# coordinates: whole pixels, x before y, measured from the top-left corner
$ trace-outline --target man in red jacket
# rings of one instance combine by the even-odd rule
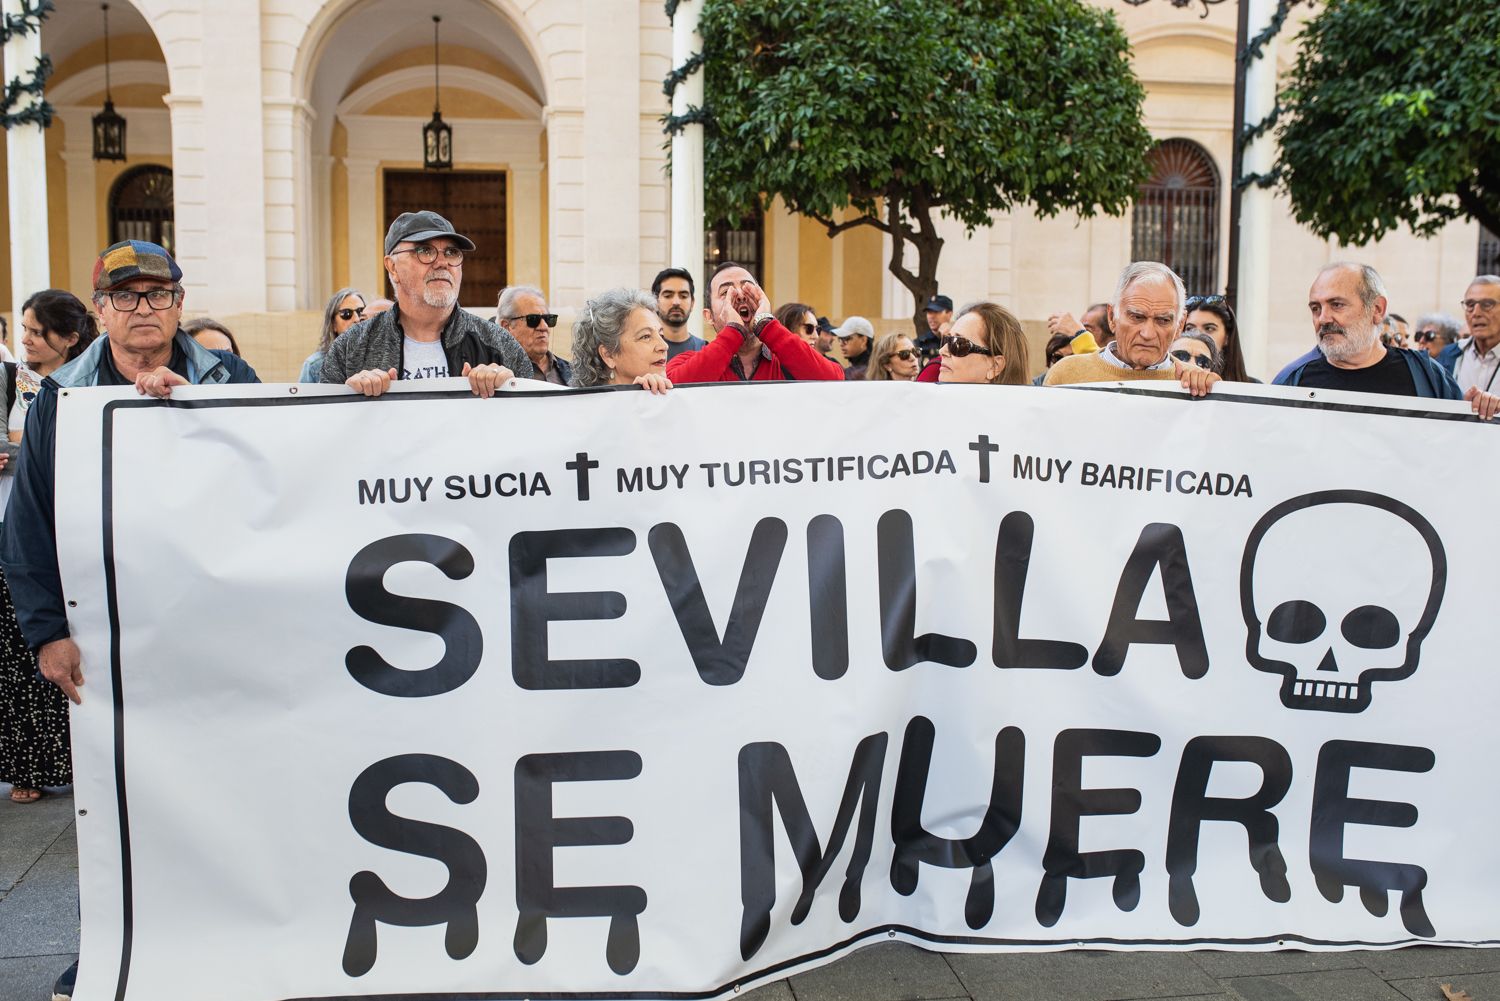
[[[734,262],[724,262],[715,271],[708,282],[708,302],[703,313],[716,332],[714,339],[703,349],[680,353],[667,362],[666,376],[674,383],[768,380],[842,381],[842,367],[825,357],[774,319],[768,298],[749,271]]]

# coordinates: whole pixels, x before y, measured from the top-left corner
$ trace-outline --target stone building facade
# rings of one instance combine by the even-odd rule
[[[269,377],[288,378],[316,338],[317,315],[329,294],[346,285],[382,294],[380,241],[389,218],[407,206],[439,206],[475,235],[483,265],[466,270],[464,305],[484,311],[501,283],[539,283],[565,316],[606,286],[644,284],[668,262],[701,270],[703,262],[669,262],[669,181],[661,122],[672,35],[660,0],[365,0],[114,0],[110,10],[110,91],[128,126],[128,160],[116,163],[92,159],[90,122],[106,94],[100,5],[86,0],[60,0],[43,28],[42,46],[57,66],[47,93],[59,116],[45,137],[50,283],[84,293],[97,249],[122,236],[147,234],[171,243],[184,269],[188,311],[231,318],[247,332],[248,354]],[[1226,276],[1234,4],[1218,5],[1206,18],[1163,2],[1133,8],[1115,0],[1090,0],[1115,11],[1133,41],[1136,71],[1147,87],[1146,124],[1175,153],[1131,217],[1041,220],[1019,208],[971,235],[947,223],[940,285],[957,300],[992,297],[1015,310],[1035,333],[1048,313],[1107,298],[1118,270],[1174,220],[1171,253],[1196,255],[1195,292],[1221,290]],[[852,230],[836,238],[773,204],[758,222],[733,231],[717,226],[709,250],[754,259],[775,301],[805,300],[834,319],[860,313],[891,329],[910,321],[911,301],[885,270],[889,247],[874,229]],[[1455,304],[1476,267],[1480,233],[1473,224],[1455,224],[1430,241],[1396,236],[1353,251],[1314,238],[1278,203],[1267,364],[1298,355],[1310,341],[1303,297],[1313,271],[1325,261],[1354,255],[1379,267],[1391,285],[1393,307],[1410,315]],[[438,55],[443,118],[452,125],[455,171],[446,177],[421,171],[421,127],[433,113],[433,13],[443,17]],[[10,313],[28,290],[10,290],[9,245],[0,245],[0,307]],[[1185,189],[1196,202],[1186,216],[1172,199]],[[1293,44],[1282,42],[1278,61],[1288,65]]]

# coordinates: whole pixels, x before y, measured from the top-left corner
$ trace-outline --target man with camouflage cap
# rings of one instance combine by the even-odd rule
[[[166,398],[177,385],[258,383],[252,367],[229,352],[206,349],[179,328],[184,294],[181,269],[162,246],[144,241],[121,241],[102,251],[93,271],[93,301],[104,331],[85,352],[43,381],[27,416],[13,491],[0,540],[0,554],[24,638],[36,652],[42,673],[76,703],[81,702],[82,672],[78,647],[70,637],[57,559],[54,519],[55,434],[58,392],[69,388],[134,385],[141,394]]]

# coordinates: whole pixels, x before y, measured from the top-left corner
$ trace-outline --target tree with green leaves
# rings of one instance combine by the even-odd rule
[[[1500,4],[1488,0],[1329,0],[1302,30],[1296,66],[1283,91],[1278,173],[1290,196],[1296,218],[1319,235],[1352,244],[1375,240],[1403,223],[1419,235],[1431,235],[1452,220],[1467,216],[1500,233]]]
[[[1145,157],[1152,141],[1140,121],[1144,91],[1128,63],[1129,42],[1111,13],[1072,0],[705,0],[700,22],[705,70],[705,207],[711,217],[737,218],[779,195],[790,210],[821,222],[832,236],[858,226],[873,226],[892,237],[890,270],[916,298],[915,328],[925,332],[922,308],[937,289],[937,267],[943,242],[935,228],[939,213],[953,217],[972,229],[989,223],[992,213],[1029,203],[1044,217],[1069,209],[1083,216],[1124,213],[1147,173]],[[904,263],[907,244],[917,251],[914,272]]]

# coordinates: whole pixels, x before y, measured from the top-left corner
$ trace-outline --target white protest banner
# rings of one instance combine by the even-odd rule
[[[474,397],[447,384],[372,401],[318,388],[179,389],[170,405],[107,390],[66,392],[59,412],[58,487],[64,582],[88,680],[74,727],[83,924],[78,1001],[715,996],[787,974],[888,936],[937,949],[1392,947],[1424,942],[1492,946],[1500,936],[1494,776],[1500,684],[1490,644],[1500,527],[1475,511],[1496,495],[1500,432],[1447,405],[1407,410],[1381,399],[1229,386],[1210,397],[1023,388],[784,384]]]

